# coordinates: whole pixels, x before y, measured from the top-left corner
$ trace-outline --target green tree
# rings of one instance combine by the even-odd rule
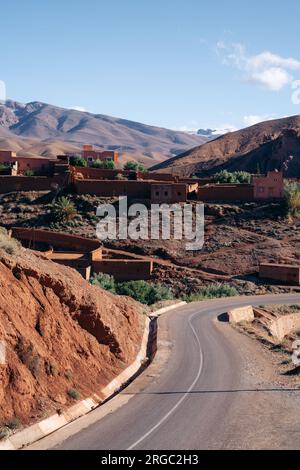
[[[102,160],[98,159],[94,161],[92,165],[93,168],[104,169],[114,169],[115,167],[114,161],[112,160]]]
[[[145,166],[143,164],[132,160],[133,161],[130,161],[126,162],[124,166],[124,170],[128,170],[138,172],[146,172],[147,170]]]
[[[213,180],[218,183],[229,184],[233,184],[250,183],[251,181],[251,174],[247,172],[243,171],[240,171],[230,172],[226,170],[222,170],[213,176]]]
[[[75,155],[75,156],[70,157],[69,161],[71,166],[82,167],[87,167],[87,162],[85,158],[84,158],[79,155]]]

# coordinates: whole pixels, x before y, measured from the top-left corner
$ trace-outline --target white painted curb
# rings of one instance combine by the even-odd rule
[[[162,308],[154,312],[152,312],[150,316],[153,317],[158,317],[163,314],[171,310],[178,308],[187,304],[187,302],[183,301],[182,301],[175,304],[173,304],[169,306]]]

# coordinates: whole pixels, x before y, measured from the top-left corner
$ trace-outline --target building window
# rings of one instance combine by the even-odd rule
[[[157,196],[159,196],[159,192],[157,190],[155,194]]]
[[[164,194],[166,196],[168,196],[168,192],[166,190]]]

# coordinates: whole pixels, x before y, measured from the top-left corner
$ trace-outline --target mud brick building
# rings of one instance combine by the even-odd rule
[[[164,203],[171,204],[173,203],[186,202],[187,198],[187,184],[167,183],[163,183],[155,183],[151,184],[151,202],[159,204]]]
[[[11,232],[11,235],[22,242],[28,248],[40,251],[49,259],[59,264],[71,267],[76,270],[88,281],[93,273],[105,273],[114,276],[116,280],[122,281],[135,280],[149,280],[153,269],[153,262],[150,258],[146,259],[135,255],[120,253],[116,250],[109,250],[102,247],[101,243],[97,240],[63,233],[37,229],[14,227]]]
[[[209,184],[204,186],[200,186],[198,190],[198,199],[202,201],[234,201],[249,202],[254,200],[253,186],[250,184]]]
[[[300,266],[295,265],[263,263],[259,265],[259,277],[263,279],[271,279],[276,281],[280,281],[292,285],[300,285]]]
[[[119,153],[115,151],[106,150],[94,149],[93,145],[85,144],[82,148],[81,152],[77,153],[76,155],[79,155],[87,161],[88,166],[92,166],[93,162],[98,160],[103,161],[113,161],[116,167],[118,165],[119,159]],[[67,160],[71,157],[74,157],[75,153],[67,153],[64,155],[58,155],[57,158],[61,160]]]
[[[200,185],[198,192],[198,199],[204,201],[234,201],[249,202],[257,200],[263,200],[280,199],[284,197],[284,180],[282,172],[274,171],[270,171],[266,176],[262,175],[252,176],[251,184],[214,184]]]
[[[0,150],[0,164],[9,166],[13,167],[18,174],[24,174],[27,170],[31,170],[35,173],[39,173],[48,174],[53,173],[56,159],[50,159],[42,156],[30,157],[21,156],[17,156],[15,152],[3,150]]]
[[[274,171],[269,171],[266,176],[253,176],[252,179],[253,191],[254,199],[263,199],[282,198],[284,195],[284,181],[282,172]]]

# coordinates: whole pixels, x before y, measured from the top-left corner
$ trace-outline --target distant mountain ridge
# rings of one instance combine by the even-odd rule
[[[169,172],[183,176],[198,175],[209,176],[218,171],[225,169],[230,171],[241,170],[256,173],[258,169],[263,172],[274,169],[284,169],[287,176],[300,178],[300,115],[260,123],[253,126],[223,135],[214,140],[178,155],[151,168],[156,171]],[[287,161],[290,163],[285,167]]]
[[[100,148],[112,150],[118,150],[122,153],[135,157],[149,165],[153,164],[180,153],[208,141],[203,137],[144,124],[124,119],[70,109],[61,108],[37,101],[23,104],[12,100],[8,100],[0,105],[0,148],[9,148],[27,155],[33,155],[37,154],[48,156],[54,156],[57,152],[72,151],[80,148],[83,144],[88,143]]]

